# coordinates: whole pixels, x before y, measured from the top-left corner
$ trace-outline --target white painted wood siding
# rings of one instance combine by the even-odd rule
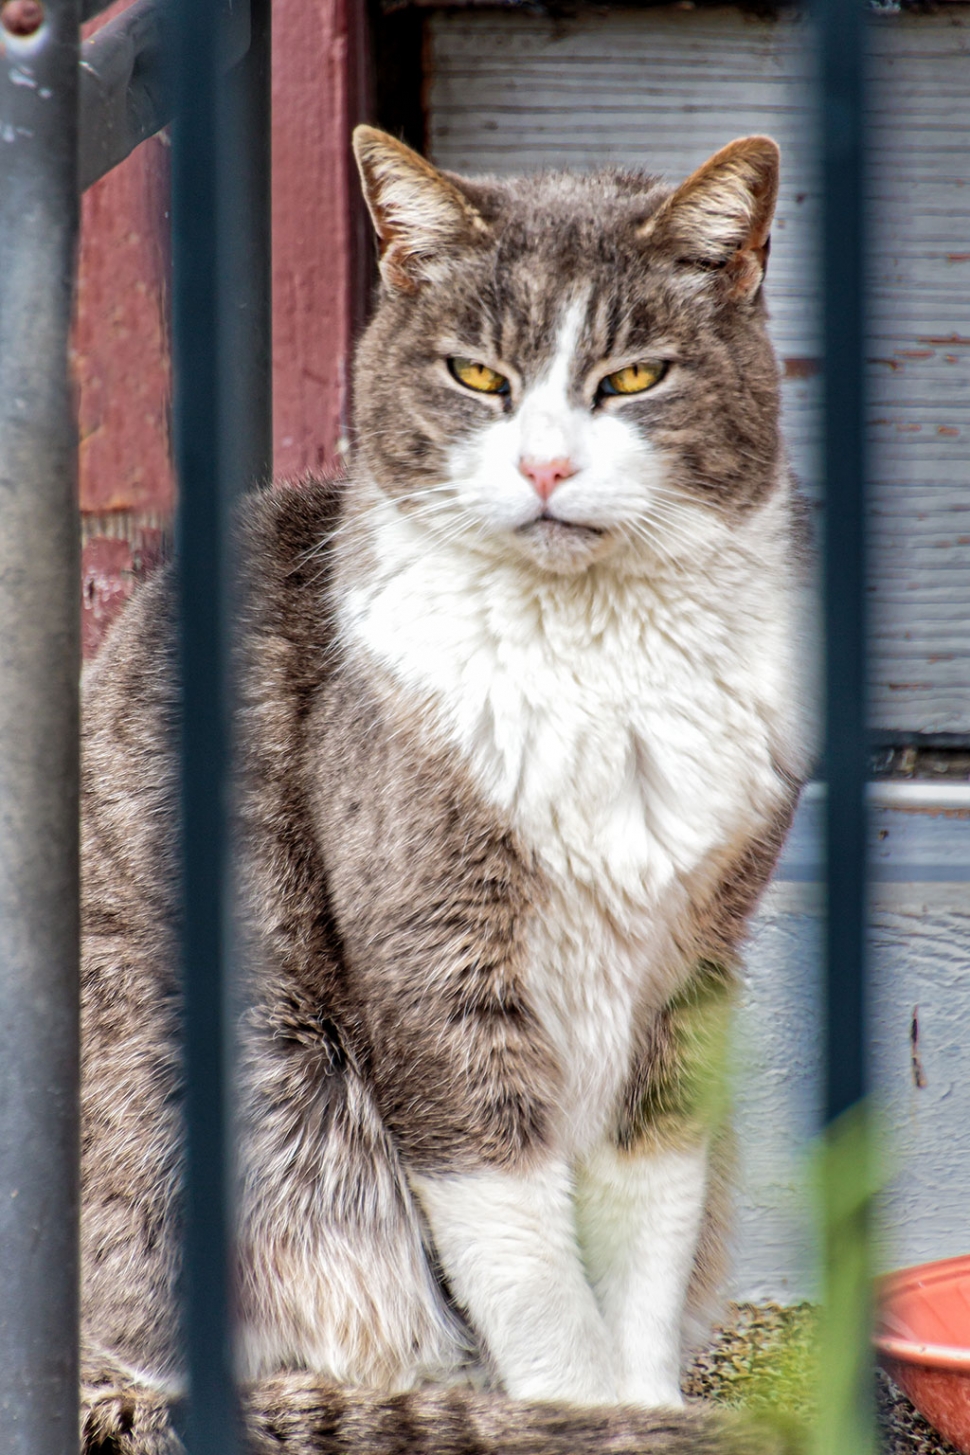
[[[970,10],[962,6],[938,16],[880,16],[873,22],[871,384],[874,719],[879,728],[970,732],[970,73]],[[732,10],[687,11],[673,9],[584,13],[575,19],[553,20],[507,11],[439,11],[430,22],[428,85],[430,150],[436,162],[459,171],[503,173],[551,166],[646,165],[679,180],[731,137],[758,131],[775,135],[784,150],[784,177],[768,278],[774,337],[785,364],[786,427],[797,469],[811,491],[817,479],[818,292],[814,245],[820,202],[813,143],[812,38],[808,24],[800,19],[756,20]]]

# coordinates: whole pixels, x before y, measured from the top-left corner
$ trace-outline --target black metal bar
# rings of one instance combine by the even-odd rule
[[[232,1156],[231,1152],[232,846],[230,841],[233,587],[232,514],[238,492],[270,470],[268,153],[269,139],[269,16],[261,2],[253,15],[253,45],[242,67],[221,83],[216,0],[180,0],[178,8],[176,123],[173,134],[173,310],[176,456],[181,491],[177,540],[181,600],[183,893],[188,1152],[185,1264],[185,1322],[189,1383],[186,1441],[191,1455],[228,1455],[240,1447],[232,1378]]]
[[[233,451],[229,467],[232,478],[248,486],[270,480],[272,470],[271,205],[270,63],[271,59],[271,0],[250,0],[249,48],[241,62],[226,75],[223,90],[224,128],[235,140],[223,162],[227,195],[231,200],[231,225],[225,233],[223,257],[223,284],[226,296],[224,360],[227,416],[233,421],[225,444]]]
[[[818,1455],[867,1455],[872,1448],[872,1378],[869,1348],[869,1230],[872,1172],[869,1162],[866,985],[867,876],[866,788],[869,752],[867,729],[864,378],[865,342],[865,0],[819,0],[823,221],[824,481],[825,732],[827,901],[824,1108],[827,1130],[824,1180],[825,1314],[821,1363],[824,1386],[820,1402]]]
[[[167,124],[175,113],[175,77],[169,62],[174,45],[175,0],[140,0],[83,44],[81,55],[79,165],[80,187],[84,190],[125,159],[136,146]],[[227,71],[243,59],[250,44],[249,6],[245,3],[221,3],[217,39],[219,69]]]
[[[825,755],[828,785],[828,983],[826,1118],[830,1122],[862,1099],[867,1090],[865,1020],[866,841],[865,783],[867,775],[866,689],[864,363],[864,106],[863,0],[820,0],[823,102],[824,440],[825,511],[824,600],[826,639]]]
[[[66,370],[77,221],[77,0],[45,0],[45,6],[8,8],[0,22],[0,1249],[0,1399],[4,1449],[20,1455],[77,1455],[78,1177],[78,809],[79,537],[75,497],[75,440]]]

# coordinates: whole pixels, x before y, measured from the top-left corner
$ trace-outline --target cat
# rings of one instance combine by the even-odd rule
[[[724,1132],[716,1070],[741,938],[785,836],[809,762],[801,607],[807,572],[800,505],[779,433],[779,385],[762,290],[778,181],[778,147],[764,136],[731,142],[675,190],[647,173],[549,174],[502,181],[444,174],[394,138],[362,126],[353,141],[379,248],[379,300],[355,358],[355,450],[347,482],[316,480],[255,494],[244,512],[239,831],[249,969],[242,1030],[238,1354],[250,1448],[304,1455],[341,1450],[779,1452],[784,1437],[682,1403],[681,1359],[719,1277]],[[176,1315],[180,1202],[175,749],[178,716],[170,573],[163,569],[135,597],[87,676],[84,769],[83,1448],[126,1455],[177,1451],[168,1405],[181,1388]]]

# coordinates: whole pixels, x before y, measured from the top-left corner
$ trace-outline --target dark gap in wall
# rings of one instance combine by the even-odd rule
[[[370,0],[372,62],[374,73],[374,123],[422,153],[425,149],[427,132],[424,102],[424,39],[425,17],[423,10],[412,7],[386,11],[379,0]]]

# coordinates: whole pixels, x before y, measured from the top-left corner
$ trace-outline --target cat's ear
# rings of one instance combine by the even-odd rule
[[[369,126],[358,125],[353,134],[353,146],[362,181],[362,190],[378,237],[381,275],[391,289],[412,293],[423,283],[440,276],[442,261],[457,248],[485,238],[489,230],[478,212],[456,186],[416,152],[387,134]]]
[[[770,245],[770,229],[777,197],[780,156],[778,145],[767,136],[754,136],[731,141],[691,175],[641,228],[640,238],[676,248],[679,262],[722,273],[728,297],[753,299],[762,283]]]

